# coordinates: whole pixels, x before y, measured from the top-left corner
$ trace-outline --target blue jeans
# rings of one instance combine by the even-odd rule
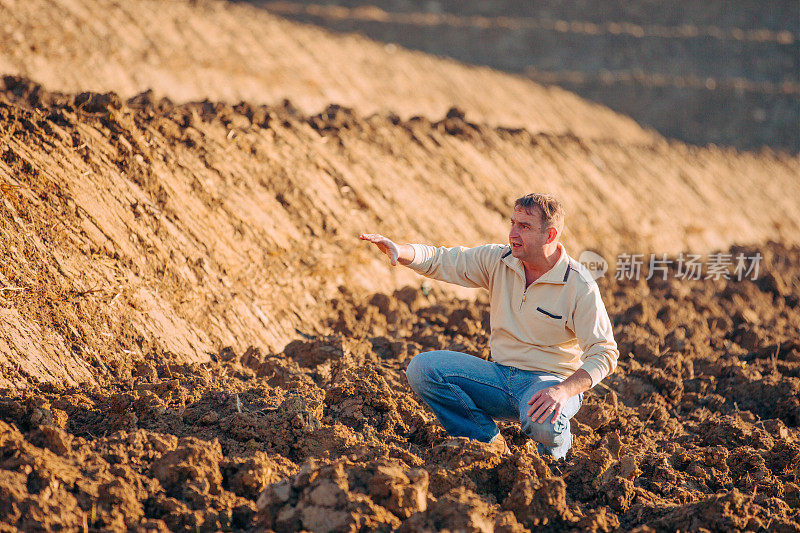
[[[439,350],[419,354],[413,358],[406,370],[407,378],[413,390],[425,400],[450,435],[490,442],[500,433],[494,420],[519,420],[522,432],[537,442],[540,454],[547,454],[557,459],[562,459],[573,444],[569,420],[578,412],[583,400],[583,393],[569,399],[555,423],[551,423],[552,415],[543,423],[536,422],[526,415],[529,408],[528,401],[537,391],[564,381],[561,377],[544,372],[525,370],[488,361],[459,352]]]

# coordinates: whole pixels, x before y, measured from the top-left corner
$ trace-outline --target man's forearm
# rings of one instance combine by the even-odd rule
[[[398,252],[398,262],[403,265],[408,265],[414,260],[415,254],[413,247],[409,244],[397,244]]]
[[[571,397],[579,394],[588,390],[592,387],[592,379],[588,373],[583,369],[579,369],[557,386],[568,392],[568,396]]]

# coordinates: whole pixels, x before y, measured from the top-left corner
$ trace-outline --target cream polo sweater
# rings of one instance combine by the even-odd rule
[[[619,354],[610,321],[596,283],[585,268],[568,255],[562,244],[558,243],[561,253],[557,263],[526,289],[524,268],[520,260],[512,256],[509,245],[491,244],[471,248],[459,247],[450,248],[413,244],[415,257],[408,267],[427,277],[472,288],[484,287],[490,294],[490,344],[492,359],[498,363],[523,369],[548,372],[566,378],[580,368],[588,372],[594,386],[615,369]]]

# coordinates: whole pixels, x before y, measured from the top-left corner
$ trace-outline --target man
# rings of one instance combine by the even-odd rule
[[[390,258],[392,266],[399,262],[428,277],[469,287],[484,287],[490,292],[491,361],[456,352],[442,350],[422,353],[413,358],[406,371],[410,385],[427,403],[450,435],[467,437],[484,442],[500,442],[502,448],[507,449],[494,419],[518,419],[525,434],[537,441],[540,452],[561,460],[573,444],[569,420],[580,408],[584,393],[615,369],[619,353],[613,335],[612,326],[595,281],[585,268],[569,256],[559,240],[564,228],[564,210],[558,200],[547,194],[529,194],[515,200],[507,245],[491,244],[470,248],[439,248],[418,244],[397,244],[378,234],[362,234],[360,238],[373,243]]]

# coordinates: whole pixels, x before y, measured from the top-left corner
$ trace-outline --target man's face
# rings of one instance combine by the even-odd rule
[[[513,256],[521,260],[531,262],[539,260],[544,255],[543,248],[547,241],[548,235],[548,231],[542,231],[541,216],[536,209],[529,213],[523,208],[515,207],[510,221],[511,225],[509,233],[509,242]]]

